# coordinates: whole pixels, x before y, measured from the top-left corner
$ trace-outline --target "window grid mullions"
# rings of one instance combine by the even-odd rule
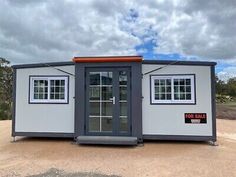
[[[195,95],[194,86],[194,77],[193,75],[183,76],[166,76],[162,75],[164,76],[152,76],[152,86],[153,90],[151,94],[152,94],[153,98],[152,97],[153,103],[191,103],[195,102],[194,93]],[[167,97],[169,92],[167,90],[169,86],[171,87],[171,99],[168,99]],[[166,84],[168,79],[172,80],[171,81],[171,85]],[[164,85],[161,85],[161,80],[164,80]],[[164,91],[163,93],[161,87],[165,87]],[[162,93],[163,94],[165,95],[165,99],[162,99],[163,97]],[[177,95],[176,99],[175,96],[175,95]],[[177,89],[177,90],[175,89],[176,87]],[[158,96],[158,97],[155,96],[159,95]],[[176,82],[176,86],[175,84]]]
[[[58,77],[46,78],[38,76],[40,77],[36,78],[38,77],[32,77],[31,80],[30,101],[33,103],[45,103],[49,102],[62,103],[67,102],[67,95],[68,89],[67,91],[66,85],[68,85],[68,81],[66,77]],[[55,87],[54,88],[58,87],[58,91],[57,93],[55,89],[54,92],[51,92],[51,87]],[[54,98],[51,99],[50,94],[54,94]],[[55,99],[55,94],[56,95],[58,95],[58,99]],[[60,81],[57,83],[60,85],[56,85],[56,81]],[[54,84],[51,83],[51,81],[54,81]],[[37,94],[37,98],[35,97]]]

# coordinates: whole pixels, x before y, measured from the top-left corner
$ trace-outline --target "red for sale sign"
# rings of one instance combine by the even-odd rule
[[[185,123],[190,123],[194,124],[207,123],[207,114],[205,113],[185,113]]]

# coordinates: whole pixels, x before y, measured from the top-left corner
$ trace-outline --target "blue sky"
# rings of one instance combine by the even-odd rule
[[[124,0],[117,1],[103,0],[59,0],[55,1],[39,0],[38,1],[32,0],[19,1],[11,0],[0,0],[0,52],[1,56],[9,60],[14,64],[65,61],[71,60],[74,56],[93,56],[143,55],[144,59],[167,60],[190,60],[213,61],[218,63],[216,70],[219,77],[225,80],[236,75],[236,37],[235,33],[236,25],[236,0],[225,0],[223,4],[221,0],[213,0],[209,1],[199,0],[198,1],[192,0],[183,1],[179,0],[152,0],[148,1]]]

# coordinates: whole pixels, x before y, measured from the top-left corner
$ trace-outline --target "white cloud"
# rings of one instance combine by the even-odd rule
[[[16,1],[1,1],[0,10],[0,19],[1,23],[0,30],[0,52],[2,56],[10,60],[14,63],[23,63],[36,62],[55,61],[70,60],[73,56],[96,55],[129,55],[136,54],[134,47],[140,43],[140,39],[120,29],[118,23],[120,18],[123,18],[123,13],[128,12],[129,8],[123,8],[122,3],[118,3],[115,1],[58,1],[43,1],[37,2],[28,0],[23,3],[22,4]]]
[[[205,1],[201,0],[197,1],[193,0],[184,1],[176,0],[138,1],[132,0],[128,1],[92,0],[66,0],[50,1],[42,0],[38,1],[32,0],[17,1],[13,0],[0,0],[0,55],[10,60],[14,63],[23,63],[53,61],[69,60],[74,56],[109,55],[131,55],[141,51],[146,51],[145,47],[136,52],[135,47],[150,41],[155,44],[154,48],[154,52],[159,53],[178,53],[182,56],[190,57],[195,56],[198,58],[208,60],[220,59],[234,62],[236,58],[236,38],[235,33],[236,25],[235,21],[236,17],[236,0],[227,0],[223,1],[219,0]]]
[[[220,80],[227,81],[229,78],[236,77],[236,66],[230,66],[232,67],[227,67],[225,68],[217,74]]]

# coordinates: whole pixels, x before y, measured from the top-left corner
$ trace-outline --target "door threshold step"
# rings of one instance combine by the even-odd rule
[[[137,137],[117,136],[78,136],[77,138],[77,142],[80,144],[94,144],[111,145],[137,145],[138,141],[137,142]]]

